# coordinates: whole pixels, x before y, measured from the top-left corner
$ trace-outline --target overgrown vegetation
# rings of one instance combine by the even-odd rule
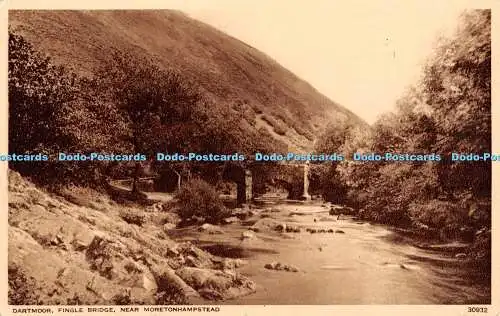
[[[23,162],[10,163],[10,167],[30,177],[39,184],[55,186],[75,184],[103,188],[108,177],[117,176],[130,176],[134,177],[133,188],[137,190],[137,179],[140,175],[142,166],[139,162],[79,161],[80,163],[56,161],[58,153],[139,153],[151,156],[157,152],[213,152],[222,154],[247,153],[280,149],[286,150],[286,146],[276,140],[268,133],[248,128],[248,110],[238,112],[222,104],[217,104],[212,97],[174,70],[161,67],[161,63],[153,58],[141,57],[120,51],[110,51],[103,66],[92,78],[81,77],[61,66],[54,65],[50,59],[37,52],[22,36],[9,30],[9,151],[15,153],[44,153],[50,156],[50,161],[41,163]],[[214,170],[220,174],[214,178],[220,178],[221,168],[215,169],[202,163],[185,163],[179,172],[177,167],[156,162],[152,167],[159,173],[180,172],[179,183],[186,174],[193,174],[207,178]],[[251,110],[249,105],[241,101],[237,105]]]
[[[81,78],[62,67],[53,65],[50,60],[34,50],[32,46],[21,36],[9,32],[9,79],[9,152],[20,154],[40,153],[50,155],[55,158],[58,152],[74,152],[111,151],[121,149],[123,144],[117,134],[125,129],[120,114],[113,105],[95,96],[91,81]],[[56,184],[62,181],[66,183],[92,184],[99,181],[98,164],[48,161],[39,163],[27,162],[16,162],[9,165],[22,173],[29,175],[39,182]]]
[[[32,277],[27,277],[24,271],[20,268],[16,266],[9,266],[8,271],[8,305],[33,305],[44,304],[40,300],[39,295],[35,294],[37,293],[36,283]]]
[[[130,224],[134,224],[138,226],[142,226],[145,223],[146,219],[145,215],[141,211],[133,209],[125,209],[120,212],[120,217],[126,222]]]
[[[464,239],[469,240],[489,240],[482,235],[488,235],[491,224],[491,164],[483,161],[465,162],[451,162],[450,157],[452,152],[473,153],[491,152],[491,65],[490,10],[477,10],[465,13],[455,37],[438,41],[434,55],[430,57],[424,69],[421,80],[407,91],[397,104],[397,111],[381,117],[374,125],[371,131],[360,131],[349,125],[335,125],[318,143],[318,152],[341,152],[351,158],[353,152],[380,153],[438,154],[444,159],[439,162],[345,162],[334,165],[317,182],[324,183],[331,179],[346,186],[347,192],[336,197],[346,203],[362,209],[361,217],[389,224],[424,229],[428,232],[437,231],[437,237],[446,240]],[[481,264],[489,265],[489,249],[478,245]],[[323,185],[324,193],[327,197],[333,189]]]
[[[280,135],[285,135],[286,133],[286,127],[279,121],[271,116],[267,115],[264,114],[262,117],[263,120],[273,127],[274,132]]]
[[[220,223],[223,218],[230,216],[230,212],[228,211],[219,197],[219,193],[211,185],[200,179],[193,179],[186,182],[177,196],[179,203],[179,208],[178,213],[182,220],[186,222],[190,222],[198,220],[214,224]]]
[[[158,286],[158,291],[155,296],[155,300],[157,305],[189,305],[189,300],[185,295],[183,291],[174,284],[168,280],[160,278]]]

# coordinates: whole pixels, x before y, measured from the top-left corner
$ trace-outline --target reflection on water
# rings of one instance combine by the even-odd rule
[[[239,269],[240,273],[250,276],[258,285],[257,292],[251,295],[228,301],[223,304],[486,304],[490,303],[490,286],[469,278],[471,274],[463,260],[455,258],[455,253],[418,248],[414,246],[415,241],[384,226],[365,223],[350,219],[339,221],[328,219],[328,214],[321,205],[294,204],[286,203],[272,206],[274,210],[278,208],[281,212],[267,212],[277,221],[302,228],[301,233],[283,235],[271,230],[256,233],[256,238],[246,241],[240,240],[241,232],[249,228],[240,224],[224,226],[225,233],[220,235],[205,235],[197,233],[194,239],[199,246],[213,254],[233,258],[244,258],[248,263]],[[302,273],[290,273],[265,269],[265,263],[278,262],[295,265]],[[346,234],[312,233],[306,232],[306,228],[343,230]],[[246,226],[259,219],[258,213]],[[293,212],[300,212],[299,216],[288,216]]]

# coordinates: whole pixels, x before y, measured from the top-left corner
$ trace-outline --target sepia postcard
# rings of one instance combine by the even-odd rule
[[[498,220],[497,215],[500,155],[497,120],[499,72],[498,51],[500,3],[493,1],[396,1],[392,0],[242,1],[4,1],[0,2],[1,30],[4,42],[2,53],[2,131],[0,156],[3,250],[0,315],[34,315],[212,313],[228,315],[293,314],[332,315],[500,315],[498,291]]]

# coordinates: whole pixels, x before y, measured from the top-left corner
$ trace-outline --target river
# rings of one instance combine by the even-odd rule
[[[277,221],[302,228],[300,233],[281,233],[270,230],[255,232],[255,238],[242,240],[240,234],[263,215],[258,213],[249,221],[223,226],[224,234],[211,235],[193,230],[177,232],[176,240],[188,240],[217,255],[243,259],[248,263],[238,270],[256,282],[258,290],[254,294],[227,301],[222,304],[347,304],[488,304],[490,300],[490,286],[470,279],[462,259],[455,258],[455,254],[422,249],[414,246],[412,240],[387,227],[351,219],[338,220],[328,214],[328,209],[317,203],[304,204],[280,202],[269,202],[263,209],[272,207],[274,211],[265,213]],[[299,268],[299,272],[278,271],[266,269],[265,265],[272,262],[290,264]],[[308,233],[305,228],[332,229],[337,233]]]

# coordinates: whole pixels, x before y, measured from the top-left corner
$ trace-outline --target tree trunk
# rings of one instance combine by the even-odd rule
[[[135,193],[139,192],[138,185],[138,180],[139,176],[140,168],[141,167],[140,162],[136,162],[135,167],[133,179],[132,192]]]
[[[181,189],[181,174],[175,170],[173,170],[174,172],[177,176],[177,190],[180,191]]]
[[[136,161],[135,164],[135,168],[133,176],[132,192],[134,193],[138,193],[139,191],[138,186],[138,182],[139,174],[141,167],[140,162]],[[134,150],[136,153],[140,152],[139,147],[139,141],[138,136],[140,132],[137,127],[138,126],[134,126],[133,143]]]

